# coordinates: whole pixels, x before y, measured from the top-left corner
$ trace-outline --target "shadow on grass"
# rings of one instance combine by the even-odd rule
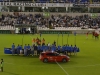
[[[3,72],[11,75],[19,75],[21,74],[16,74],[11,72],[7,72],[5,71]]]
[[[3,55],[1,56],[8,57],[19,57],[22,58],[20,57],[25,58],[39,58],[39,56],[30,56],[18,55]]]
[[[56,62],[58,63],[54,62],[48,62],[46,63],[42,62],[45,64],[58,64],[56,63],[62,64],[66,64],[70,62]]]
[[[33,56],[29,55],[31,56],[18,55],[12,55],[8,54],[10,55],[6,54],[1,56],[7,57],[5,56],[9,57],[7,56],[12,57],[19,57],[32,58],[39,58],[39,55]],[[83,56],[73,55],[69,55],[70,58],[83,58],[87,56]]]
[[[73,58],[91,58],[91,56],[87,56],[81,55],[71,55],[68,57]]]

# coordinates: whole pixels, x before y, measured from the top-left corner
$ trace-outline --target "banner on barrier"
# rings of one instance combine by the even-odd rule
[[[30,2],[32,3],[28,2],[0,2],[0,6],[18,6],[31,7],[73,7],[73,4],[67,3],[34,3]]]

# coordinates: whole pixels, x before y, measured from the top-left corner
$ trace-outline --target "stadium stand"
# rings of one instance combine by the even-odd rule
[[[15,24],[16,25],[24,25],[28,24],[26,25],[32,24],[38,26],[39,26],[40,30],[41,28],[48,29],[65,29],[69,27],[71,27],[68,29],[73,28],[71,29],[76,28],[77,30],[77,27],[85,29],[86,27],[86,29],[89,28],[96,28],[100,27],[100,17],[92,18],[91,16],[87,15],[76,16],[74,17],[66,15],[62,16],[63,15],[54,16],[56,15],[51,15],[48,19],[43,16],[44,15],[38,14],[34,14],[36,15],[30,14],[26,14],[28,15],[23,14],[13,15],[7,14],[9,15],[2,15],[1,22],[0,21],[0,26],[2,26],[1,29],[10,28],[13,28]],[[4,27],[5,25],[5,28]]]
[[[53,9],[51,10],[56,10],[63,9],[65,12],[69,13],[69,12],[72,8],[72,12],[71,10],[72,13],[75,9],[78,13],[79,12],[81,11],[78,9],[83,9],[84,12],[85,10],[88,11],[84,13],[91,13],[87,10],[91,10],[96,11],[92,9],[92,7],[91,5],[91,8],[89,9],[87,4],[86,6],[83,4],[82,6],[80,5],[76,7],[73,5],[69,6],[71,5],[70,4],[75,4],[75,3],[77,4],[86,3],[91,2],[91,3],[95,2],[99,2],[99,0],[37,0],[33,0],[33,2],[35,1],[36,4],[33,3],[33,6],[32,6],[29,4],[30,5],[30,9],[29,7],[25,7],[27,6],[27,4],[23,7],[24,6],[20,6],[20,10],[24,9],[23,13],[20,13],[19,8],[17,5],[16,11],[19,11],[19,13],[17,14],[2,14],[0,20],[0,30],[14,30],[15,28],[15,26],[21,26],[23,27],[27,25],[27,26],[29,25],[33,25],[37,26],[38,29],[43,30],[53,29],[58,30],[71,30],[75,29],[73,30],[87,29],[91,28],[95,29],[100,28],[100,18],[99,16],[95,16],[95,18],[87,14],[78,16],[77,15],[73,16],[74,14],[73,12],[72,15],[72,16],[67,14],[65,15],[60,14],[58,13],[62,11],[63,10],[59,11],[55,11],[53,12],[57,12],[58,15],[54,14],[52,15],[50,10]],[[13,6],[10,6],[10,2],[14,1],[14,0],[0,0],[2,8],[1,8],[2,10],[4,6],[5,8],[5,9],[9,9],[8,13],[9,11],[10,13],[10,10],[16,9]],[[47,5],[46,3],[50,3],[48,2],[54,2],[49,4],[56,4],[60,7],[53,6],[55,7],[51,6],[48,6],[49,9],[44,10],[44,9],[40,8],[43,6],[39,7],[38,6],[38,2],[39,3],[43,3]],[[42,11],[40,12],[42,13],[37,13],[33,15],[33,11],[28,14],[24,13],[24,11],[27,12],[25,11],[29,8],[29,10],[34,10],[34,13],[38,11],[35,11],[35,8],[39,10],[38,12]],[[49,12],[50,14],[50,16],[48,18],[43,15],[44,12]],[[66,6],[60,6],[59,3],[66,4],[64,3],[68,4],[70,5]],[[22,2],[20,3],[19,1],[19,0],[18,1],[20,4],[18,4],[20,5],[24,5],[22,4],[21,4]],[[3,3],[4,1],[6,6],[3,5],[2,1]],[[24,2],[25,1],[27,1],[27,0],[22,0],[24,4]],[[8,1],[10,1],[7,4],[7,6],[6,3]],[[10,7],[14,8],[12,9],[10,9]],[[26,3],[30,3],[29,2],[25,2]],[[46,7],[47,6],[43,5],[44,6]],[[80,7],[80,8],[77,7],[81,6]],[[41,5],[43,4],[39,4]],[[63,11],[62,13],[64,13]],[[30,28],[32,28],[31,26]]]

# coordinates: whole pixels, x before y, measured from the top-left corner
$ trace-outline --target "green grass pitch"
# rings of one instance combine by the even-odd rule
[[[37,56],[31,57],[18,56],[6,55],[4,53],[4,47],[11,47],[12,43],[15,43],[15,45],[22,44],[22,39],[23,35],[10,35],[0,34],[0,58],[3,58],[4,60],[4,72],[0,72],[0,75],[100,75],[100,40],[97,40],[93,39],[91,33],[88,38],[87,40],[85,34],[78,34],[76,37],[76,45],[80,48],[80,52],[75,56],[74,55],[70,56],[70,61],[66,63],[59,63],[62,67],[62,68],[60,67],[55,63],[45,63],[41,62]],[[52,43],[54,40],[57,41],[57,35],[55,34],[42,34],[42,37],[40,38],[45,38],[47,44],[48,42]],[[30,37],[39,37],[39,35],[24,35],[23,44],[32,44],[32,38]],[[69,34],[68,44],[71,45],[71,44],[74,45],[75,41],[75,36],[71,34],[70,36]],[[63,44],[66,44],[67,42],[67,34],[63,36]],[[60,35],[58,40],[59,40],[58,44],[62,45],[62,35]],[[65,70],[68,74],[67,74],[63,71]],[[64,70],[62,70],[63,67]]]

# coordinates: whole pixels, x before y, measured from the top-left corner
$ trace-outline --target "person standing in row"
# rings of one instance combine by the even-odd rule
[[[22,45],[20,45],[19,49],[20,47],[20,55],[24,54],[23,53],[23,52],[22,48],[23,50]]]
[[[30,54],[30,50],[31,48],[29,44],[28,43],[27,50],[27,56],[31,55]]]
[[[25,43],[24,50],[24,56],[27,56],[27,45]]]
[[[20,48],[19,43],[16,49],[17,49],[17,55],[21,54],[20,53]]]
[[[16,54],[15,53],[15,46],[13,42],[12,47],[12,55]]]
[[[31,46],[31,53],[33,57],[34,54],[34,48],[35,44]]]

